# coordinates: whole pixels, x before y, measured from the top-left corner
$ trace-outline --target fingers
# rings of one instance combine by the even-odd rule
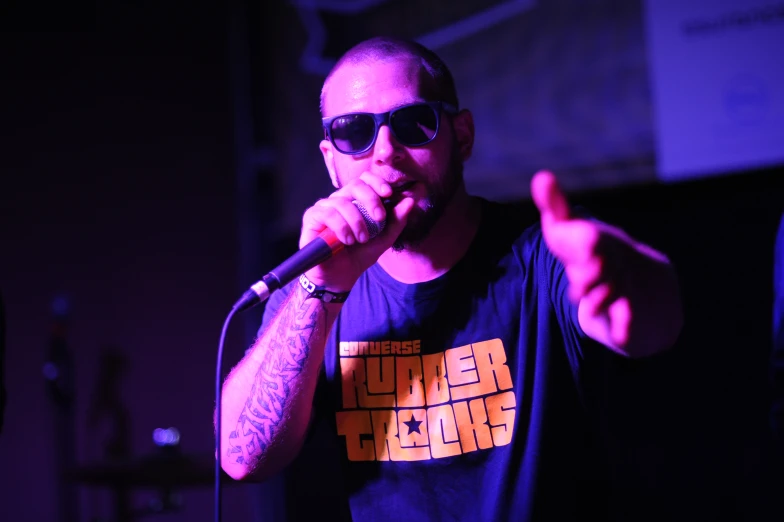
[[[574,263],[585,263],[598,254],[602,237],[602,226],[598,223],[586,220],[571,220],[553,223],[547,226],[542,221],[542,232],[548,248],[567,266]]]
[[[329,199],[344,199],[355,200],[361,203],[375,221],[380,221],[384,219],[386,214],[382,199],[391,196],[393,191],[390,185],[381,178],[375,175],[365,172],[356,179],[331,195]]]
[[[583,220],[577,220],[555,226],[556,243],[563,242],[559,247],[560,255],[569,284],[569,297],[574,303],[587,298],[593,304],[597,313],[605,312],[611,301],[618,296],[614,293],[625,284],[628,266],[620,260],[625,258],[624,251],[628,249],[612,231],[602,224]]]
[[[593,224],[596,235],[584,234],[582,238],[574,241],[574,245],[581,245],[581,248],[573,248],[570,263],[564,263],[564,270],[569,283],[568,292],[571,301],[578,304],[581,318],[581,325],[585,328],[582,317],[586,317],[594,324],[601,324],[601,338],[611,346],[620,347],[626,346],[629,340],[632,311],[628,296],[629,288],[628,275],[632,258],[626,253],[632,249],[624,241],[623,236],[604,229],[600,224]],[[579,238],[582,234],[575,234]]]
[[[629,341],[629,334],[631,330],[630,326],[632,319],[632,311],[629,299],[625,297],[621,297],[612,302],[608,308],[608,315],[610,318],[610,331],[611,341],[617,346],[626,346]]]
[[[311,237],[306,238],[304,233],[306,228],[313,232],[320,233],[325,229],[331,230],[340,242],[346,245],[352,245],[358,242],[363,242],[367,240],[367,230],[360,212],[350,201],[339,199],[331,199],[327,198],[319,201],[310,209],[306,212],[303,218],[303,240],[307,242]]]
[[[608,283],[601,283],[585,294],[579,302],[580,313],[592,321],[599,319],[607,330],[607,340],[612,346],[621,347],[628,345],[631,328],[632,311],[629,299],[623,296],[619,296],[612,284]]]
[[[390,185],[379,177],[366,172],[359,177],[332,194],[327,198],[319,200],[303,216],[303,223],[300,243],[301,247],[313,239],[325,229],[330,229],[341,243],[348,245],[367,242],[370,238],[365,219],[356,204],[361,204],[369,214],[372,219],[379,222],[385,219],[387,211],[384,207],[382,198],[391,196],[393,191]]]
[[[552,222],[564,221],[570,219],[571,214],[567,200],[560,188],[555,177],[552,173],[545,171],[540,171],[535,174],[531,182],[531,194],[533,200],[540,212],[543,222],[543,227],[545,221],[549,224]]]
[[[606,314],[610,306],[617,297],[615,294],[613,286],[608,282],[603,282],[595,285],[588,291],[579,297],[580,306],[585,308],[586,312],[593,317],[597,317]]]
[[[391,238],[393,242],[399,236],[406,224],[409,215],[415,204],[413,199],[407,197],[396,204],[390,211],[387,216],[387,224],[383,233],[386,239]]]
[[[359,197],[359,195],[355,195],[355,199],[361,201],[370,214],[376,221],[380,221],[384,219],[386,215],[386,209],[383,205],[381,198],[387,198],[393,195],[393,189],[387,182],[378,176],[365,172],[360,176],[360,180],[375,193],[368,192],[364,194],[368,198]],[[361,182],[357,188],[364,189]]]
[[[604,270],[604,260],[597,256],[589,259],[583,263],[574,263],[565,266],[565,270],[569,283],[569,298],[574,302],[578,302],[594,290],[603,283],[607,275]]]

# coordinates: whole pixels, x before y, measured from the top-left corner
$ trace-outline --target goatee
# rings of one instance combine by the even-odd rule
[[[458,188],[463,181],[463,165],[456,142],[453,146],[449,166],[442,178],[435,183],[430,182],[426,184],[427,195],[425,208],[420,207],[414,209],[408,223],[391,248],[396,252],[400,252],[404,250],[415,248],[428,237],[432,229],[441,217],[452,200]]]

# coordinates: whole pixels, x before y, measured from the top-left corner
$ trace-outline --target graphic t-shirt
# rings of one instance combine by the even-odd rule
[[[331,330],[321,377],[314,401],[314,421],[308,443],[288,472],[291,495],[317,503],[324,519],[365,521],[462,520],[468,521],[529,520],[575,520],[602,510],[605,485],[589,415],[600,393],[601,379],[594,377],[608,351],[587,339],[577,323],[577,306],[569,301],[563,267],[549,252],[537,225],[525,227],[515,207],[483,201],[482,224],[468,253],[451,271],[434,280],[417,284],[398,283],[376,263],[358,280]],[[268,322],[286,295],[283,291],[274,294],[267,306],[264,322]]]

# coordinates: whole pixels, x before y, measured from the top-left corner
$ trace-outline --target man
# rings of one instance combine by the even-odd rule
[[[599,477],[586,412],[601,379],[590,380],[613,353],[631,357],[647,356],[672,347],[681,328],[682,314],[676,276],[666,257],[609,225],[575,216],[550,173],[538,173],[531,182],[532,195],[541,213],[540,227],[524,223],[511,209],[467,194],[461,171],[475,143],[472,113],[460,108],[450,72],[436,55],[415,43],[380,37],[360,44],[342,57],[324,82],[321,103],[325,137],[319,146],[336,191],[304,212],[300,246],[329,228],[347,248],[270,298],[259,338],[227,379],[223,389],[222,466],[231,477],[264,479],[283,469],[309,444],[338,457],[319,487],[339,491],[353,520],[563,520],[583,515],[588,504],[601,504],[592,494]],[[355,201],[377,221],[386,220],[385,230],[373,240]]]

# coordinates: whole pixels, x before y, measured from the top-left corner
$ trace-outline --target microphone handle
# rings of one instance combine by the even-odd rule
[[[270,292],[278,290],[305,272],[329,259],[343,249],[344,245],[339,241],[331,230],[326,229],[315,239],[307,244],[293,255],[288,258],[261,279],[267,286]]]
[[[281,288],[303,273],[327,260],[346,246],[339,241],[331,230],[326,229],[318,237],[311,241],[268,273],[260,280],[251,286],[235,304],[234,308],[238,311],[246,310],[266,300],[272,292]]]

